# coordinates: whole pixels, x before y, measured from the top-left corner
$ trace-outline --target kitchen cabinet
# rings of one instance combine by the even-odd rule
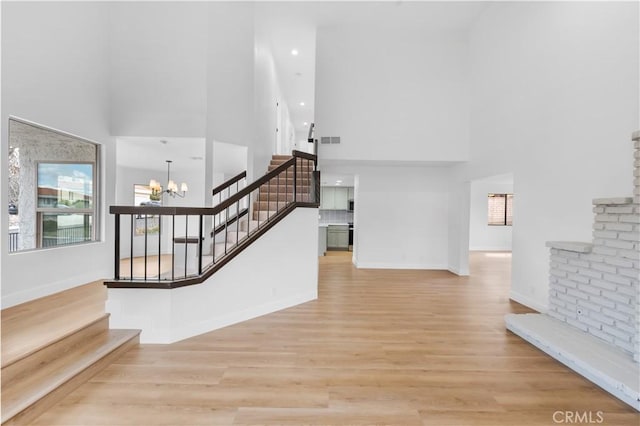
[[[345,187],[321,187],[321,202],[320,209],[327,210],[348,210],[349,188]]]
[[[327,228],[326,226],[323,226],[319,227],[318,249],[318,255],[320,256],[324,256],[326,252],[327,248]]]
[[[327,232],[327,249],[336,249],[347,250],[349,245],[349,237],[348,226],[344,225],[329,225]]]

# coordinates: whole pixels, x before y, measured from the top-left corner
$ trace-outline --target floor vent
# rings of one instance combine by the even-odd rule
[[[322,144],[339,144],[340,142],[340,137],[338,136],[334,136],[330,137],[324,136],[326,137],[321,137],[320,142]]]

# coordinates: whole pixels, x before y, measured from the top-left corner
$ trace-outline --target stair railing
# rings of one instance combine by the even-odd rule
[[[240,188],[239,182],[247,176],[241,173],[213,190],[213,196],[219,195],[221,200],[213,207],[110,206],[110,213],[115,215],[115,243],[114,280],[105,282],[108,287],[153,288],[174,288],[203,282],[297,207],[318,207],[320,202],[320,180],[316,156],[295,150],[292,157],[252,183]],[[213,224],[210,232],[206,230],[206,223]],[[228,191],[235,183],[236,193]],[[226,190],[226,199],[221,195]]]

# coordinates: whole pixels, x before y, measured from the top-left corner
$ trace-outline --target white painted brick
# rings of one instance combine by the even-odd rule
[[[582,299],[586,301],[588,300],[588,295],[586,292],[575,289],[573,289],[569,288],[568,290],[567,288],[567,294],[564,298],[559,296],[565,296],[561,294],[557,295],[561,299],[574,304],[575,305],[577,305],[578,299]],[[571,297],[571,299],[568,298]]]
[[[594,238],[593,241],[593,245],[596,246],[606,246],[606,242],[609,241],[614,241],[612,240],[600,238]]]
[[[589,300],[600,305],[604,307],[607,307],[613,309],[616,307],[616,303],[613,301],[608,299],[601,296],[597,296],[593,295],[589,297]]]
[[[616,231],[629,232],[633,230],[634,226],[633,224],[627,223],[606,223],[602,225],[605,230]]]
[[[551,294],[556,296],[560,293],[567,293],[567,288],[563,286],[559,285],[555,283],[551,283],[551,288],[552,292]]]
[[[612,248],[599,246],[594,246],[593,251],[593,253],[600,254],[607,256],[615,256],[618,254],[618,250]]]
[[[604,256],[599,255],[591,253],[587,254],[583,254],[583,256],[581,256],[581,258],[590,262],[604,262]]]
[[[619,218],[619,222],[624,223],[640,223],[640,216],[635,214],[631,214],[627,215],[620,215]],[[608,221],[611,222],[613,221]]]
[[[595,230],[600,230],[605,229],[605,223],[594,223],[593,228]]]
[[[618,275],[608,274],[604,274],[603,277],[604,280],[610,282],[610,283],[619,284],[627,286],[631,286],[632,285],[632,281],[629,277],[625,277]]]
[[[605,208],[605,212],[609,214],[629,214],[633,213],[633,206],[631,205],[625,205],[623,206],[606,206]]]
[[[591,328],[592,327],[596,329],[597,329],[601,328],[602,324],[597,320],[583,315],[584,316],[579,316],[578,319],[581,323],[585,324]]]
[[[595,312],[600,312],[604,310],[606,308],[603,308],[599,305],[591,301],[579,299],[577,303],[578,306]]]
[[[583,268],[589,268],[590,264],[588,261],[580,259],[570,259],[569,261],[569,265],[577,266]]]
[[[572,258],[576,259],[579,258],[580,254],[576,252],[572,251],[564,250],[559,250],[558,249],[557,254],[563,256],[567,258]]]
[[[566,320],[567,323],[581,330],[586,332],[588,329],[588,327],[584,324],[581,323],[573,318],[567,317]]]
[[[591,210],[596,214],[600,214],[605,213],[605,206],[596,206]]]
[[[561,293],[556,296],[559,300],[564,301],[569,304],[576,305],[577,303],[577,298],[570,295],[561,294]],[[569,292],[575,292],[575,290],[569,288]],[[586,298],[582,293],[578,294],[582,297]],[[570,307],[566,305],[564,305],[568,308]]]
[[[552,262],[561,263],[567,264],[569,260],[565,257],[560,256],[556,255],[552,255],[551,258],[551,260]]]
[[[550,251],[551,254],[554,255],[558,255],[558,250],[553,248],[551,248]]]
[[[636,149],[640,149],[640,139],[636,139],[635,141],[634,139],[634,148]]]
[[[634,345],[631,343],[627,341],[620,339],[614,339],[614,345],[629,352],[633,352],[634,350]]]
[[[627,277],[629,277],[636,280],[640,279],[640,272],[638,269],[632,268],[621,268],[618,270],[618,274]]]
[[[548,315],[559,320],[563,322],[566,322],[566,317],[563,315],[555,311],[550,310],[550,311],[547,312]]]
[[[557,269],[561,271],[572,272],[570,273],[575,273],[578,271],[578,267],[570,265],[561,265],[563,264],[559,265]]]
[[[578,282],[578,283],[587,284],[589,283],[589,278],[578,274],[576,273],[568,273],[567,277],[572,280]]]
[[[566,307],[566,303],[557,298],[550,298],[550,302],[549,300],[550,305],[549,309],[555,309],[555,307]]]
[[[588,311],[588,316],[593,320],[598,322],[598,325],[602,325],[607,324],[605,325],[613,326],[615,323],[615,319],[612,318],[597,312],[594,312],[590,311],[589,313]]]
[[[566,278],[559,278],[558,280],[558,284],[568,288],[577,288],[578,283]]]
[[[576,315],[575,310],[572,310],[560,307],[557,307],[556,310],[559,313],[565,316],[567,320],[571,318],[575,319],[576,317]]]
[[[626,250],[633,250],[635,246],[634,247],[634,242],[628,241],[615,240],[607,239],[608,240],[604,240],[604,245],[607,247],[616,248]]]
[[[632,299],[636,297],[638,294],[638,289],[633,287],[634,286],[625,286],[619,285],[616,290],[619,294],[623,295],[628,296]]]
[[[631,250],[619,250],[617,254],[623,258],[638,261],[640,260],[640,252]],[[608,249],[610,248],[605,248]]]
[[[595,217],[596,222],[619,222],[619,215],[605,214],[597,214]]]
[[[579,274],[590,278],[601,279],[603,276],[602,272],[588,268],[579,268]]]
[[[616,302],[625,304],[629,304],[631,300],[631,297],[618,293],[610,291],[604,290],[602,290],[602,295],[606,298]]]
[[[597,280],[593,279],[595,280],[591,280],[590,285],[602,290],[606,290],[615,292],[618,288],[617,284],[601,280]]]
[[[615,339],[614,337],[610,335],[599,330],[592,329],[588,329],[589,333],[597,337],[610,343],[614,343]]]
[[[636,330],[635,327],[633,327],[624,322],[616,322],[615,327],[617,328],[623,332],[627,333],[631,336],[633,336]]]
[[[591,268],[597,271],[613,274],[617,273],[617,267],[612,265],[609,265],[601,263],[595,263],[595,262],[591,264]]]
[[[605,263],[611,265],[619,267],[628,268],[632,268],[634,265],[632,261],[627,259],[623,259],[614,257],[605,257],[604,260]]]
[[[615,310],[621,313],[626,314],[633,317],[638,315],[637,308],[631,305],[625,304],[618,304],[615,306]]]
[[[603,325],[602,330],[608,334],[612,335],[624,341],[626,340],[627,338],[630,343],[631,339],[631,336],[626,332],[620,330],[614,327]]]
[[[615,310],[607,308],[602,308],[602,313],[617,320],[619,320],[625,322],[630,322],[631,320],[631,316],[622,312]]]
[[[594,231],[593,234],[594,237],[597,238],[614,239],[618,237],[618,232],[616,231]]]
[[[640,241],[640,232],[621,232],[618,234],[618,238],[625,241],[631,241],[636,242]]]
[[[550,270],[550,274],[557,277],[563,278],[567,277],[567,273],[564,271],[559,270],[555,268],[553,268]]]

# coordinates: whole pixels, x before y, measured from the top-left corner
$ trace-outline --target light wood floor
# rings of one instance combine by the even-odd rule
[[[509,301],[510,255],[475,253],[472,257],[472,276],[466,278],[439,271],[356,270],[350,263],[350,253],[335,252],[321,259],[319,300],[170,345],[143,345],[127,354],[37,420],[38,425],[246,425],[250,424],[325,425],[553,425],[555,411],[591,412],[594,421],[599,411],[606,425],[639,425],[638,413],[505,329],[502,316],[508,312],[528,312],[526,308]]]

